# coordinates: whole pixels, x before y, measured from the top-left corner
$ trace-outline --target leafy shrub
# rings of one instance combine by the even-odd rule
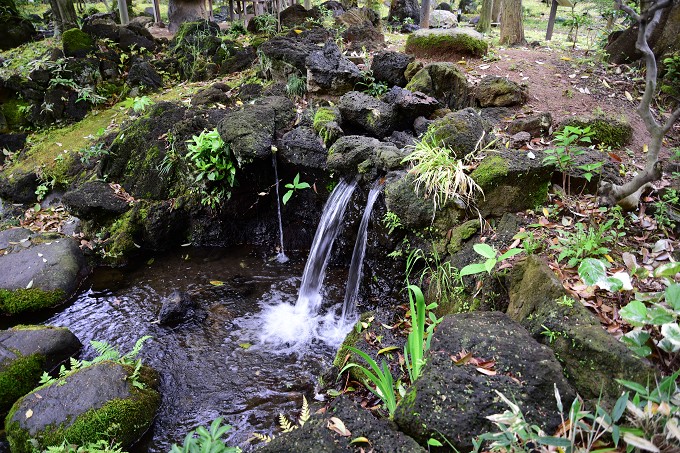
[[[222,438],[232,427],[229,425],[222,425],[223,418],[217,417],[211,424],[209,430],[202,426],[193,431],[190,431],[184,439],[184,443],[180,446],[173,444],[169,453],[240,453],[241,449],[237,447],[228,447]]]
[[[195,173],[194,181],[201,184],[196,190],[202,196],[201,203],[214,208],[225,199],[230,199],[231,191],[216,184],[223,180],[230,189],[236,185],[236,167],[232,159],[231,149],[224,143],[216,128],[211,131],[204,131],[198,136],[194,136],[187,143],[188,152],[186,156],[188,163]]]
[[[586,227],[585,223],[576,223],[574,232],[562,230],[558,239],[558,244],[551,247],[559,252],[558,258],[558,262],[568,257],[567,267],[575,267],[582,259],[590,257],[597,258],[609,253],[608,245],[614,243],[618,237],[625,235],[625,233],[614,230],[613,227],[616,219],[611,219],[600,225]]]
[[[583,149],[575,148],[579,143],[584,144],[590,144],[592,141],[591,137],[595,134],[590,127],[581,128],[577,126],[565,126],[562,130],[557,133],[554,140],[556,147],[545,151],[546,156],[543,160],[543,163],[554,164],[562,174],[562,187],[566,194],[571,194],[571,182],[569,173],[575,168],[579,168],[585,171],[584,178],[590,181],[594,172],[599,172],[602,163],[588,164],[580,166],[575,166],[575,157],[586,153]]]

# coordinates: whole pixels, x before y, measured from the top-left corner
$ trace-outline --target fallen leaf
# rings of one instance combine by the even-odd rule
[[[480,373],[486,375],[493,376],[497,374],[497,372],[493,370],[491,370],[484,368],[479,367],[475,369]]]
[[[239,343],[239,346],[244,349],[246,350],[250,348],[252,345],[252,344],[245,342],[247,343]]]
[[[351,433],[345,426],[343,422],[339,418],[335,417],[331,417],[328,422],[327,428],[335,432],[344,437],[350,437]]]
[[[31,417],[32,417],[33,413],[33,410],[32,409],[28,409],[25,414],[25,418],[27,419]]]
[[[215,280],[211,281],[209,283],[214,286],[223,286],[225,283],[226,282]]]
[[[378,353],[378,355],[393,351],[399,349],[397,346],[390,346],[379,350]]]
[[[349,443],[350,444],[363,443],[369,443],[370,445],[370,441],[365,437],[361,436],[351,440]]]
[[[633,98],[631,94],[627,91],[624,92],[624,93],[627,100],[631,101],[632,102],[633,102]]]

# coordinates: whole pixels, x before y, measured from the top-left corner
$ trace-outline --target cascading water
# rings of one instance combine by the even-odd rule
[[[369,193],[365,210],[363,214],[353,252],[345,293],[344,303],[342,308],[341,325],[354,324],[352,319],[356,306],[361,278],[364,257],[366,249],[368,224],[370,219],[374,204],[378,197],[382,189],[382,183],[376,182]]]
[[[284,246],[282,221],[280,201],[279,190],[279,182],[277,164],[277,159],[276,152],[272,152],[272,157],[275,179],[275,186],[277,205],[278,218],[279,236],[280,249],[276,256],[276,260],[280,263],[285,263],[290,259],[285,255]]]
[[[322,301],[321,288],[330,257],[332,246],[341,228],[345,210],[356,187],[356,181],[348,182],[342,180],[332,192],[326,204],[316,231],[304,271],[297,301],[295,305],[284,303],[267,307],[262,312],[263,327],[261,339],[264,343],[271,343],[290,346],[278,351],[285,352],[297,350],[299,345],[305,344],[317,337],[333,343],[340,341],[346,332],[340,332],[332,310],[323,316],[319,313]]]

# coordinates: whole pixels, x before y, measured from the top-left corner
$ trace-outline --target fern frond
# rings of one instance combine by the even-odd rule
[[[298,428],[298,426],[293,424],[287,419],[285,415],[281,414],[279,414],[279,425],[283,432],[286,433],[292,432],[294,430]]]
[[[309,420],[310,416],[310,411],[308,403],[305,396],[303,394],[303,401],[299,422],[300,427],[304,426],[305,423]]]
[[[152,338],[151,336],[147,335],[138,339],[135,344],[132,350],[121,358],[127,361],[128,360],[134,360],[136,357],[140,352],[142,348],[144,343],[148,340]]]
[[[263,442],[267,443],[271,442],[274,438],[273,436],[266,435],[258,433],[253,433],[253,437]]]

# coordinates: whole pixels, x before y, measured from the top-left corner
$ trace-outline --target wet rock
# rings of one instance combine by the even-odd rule
[[[313,9],[307,11],[304,6],[299,4],[295,4],[288,7],[281,11],[280,16],[280,22],[282,27],[291,28],[302,25],[306,25],[307,19],[316,19],[318,16],[318,11]]]
[[[79,370],[72,374],[40,389],[38,397],[35,391],[21,398],[13,407],[6,420],[6,432],[12,451],[18,453],[32,452],[35,448],[44,449],[48,446],[59,445],[66,439],[75,444],[82,445],[99,440],[102,432],[109,435],[126,448],[138,440],[151,425],[160,402],[160,397],[157,391],[158,381],[156,372],[144,366],[136,380],[142,388],[134,386],[131,377],[135,367],[104,361]],[[24,416],[29,410],[32,416]]]
[[[362,49],[373,50],[382,49],[385,45],[385,40],[384,36],[370,21],[366,20],[360,24],[351,26],[346,30],[342,34],[344,42],[347,43],[347,50],[352,51],[361,51]]]
[[[357,66],[342,55],[336,44],[332,41],[328,41],[322,50],[315,50],[306,58],[305,63],[307,70],[307,86],[310,93],[318,94],[341,95],[353,89],[357,82],[361,81],[361,73]]]
[[[391,143],[385,143],[370,137],[352,135],[339,138],[329,150],[327,162],[328,170],[343,175],[353,175],[358,173],[366,180],[374,180],[378,170],[387,171],[399,168],[403,159],[407,153],[399,149]]]
[[[389,211],[393,212],[398,216],[405,228],[410,228],[416,230],[430,225],[435,215],[433,204],[431,200],[425,200],[422,195],[415,190],[415,183],[413,175],[409,174],[404,171],[391,175],[386,184],[384,189],[386,206]]]
[[[408,36],[405,49],[406,53],[414,55],[419,58],[434,57],[440,57],[444,56],[449,57],[470,56],[479,57],[485,55],[488,49],[488,45],[482,35],[473,30],[466,28],[453,28],[449,29],[421,29],[414,32]]]
[[[162,79],[152,64],[147,61],[138,59],[137,61],[133,62],[128,73],[127,81],[130,86],[138,86],[154,90],[162,87],[163,85]]]
[[[373,58],[371,69],[376,80],[384,82],[390,86],[396,86],[403,87],[408,83],[404,74],[409,64],[414,61],[414,57],[399,52],[387,51],[383,51],[377,53]]]
[[[281,146],[279,150],[279,155],[282,160],[295,166],[299,166],[316,169],[326,169],[327,150],[325,149],[321,140],[315,131],[309,127],[302,126],[294,129],[283,136],[281,140]]]
[[[417,0],[395,0],[390,3],[390,8],[388,16],[390,18],[394,18],[400,22],[403,22],[407,18],[412,19],[414,24],[420,23],[420,8]]]
[[[488,140],[491,129],[488,123],[483,120],[478,113],[471,108],[450,113],[441,118],[436,120],[429,126],[429,130],[433,131],[433,136],[437,143],[441,143],[449,148],[458,157],[464,156],[472,152],[479,147],[483,147]]]
[[[382,97],[382,101],[396,108],[397,118],[395,126],[398,129],[411,129],[416,118],[421,117],[429,117],[441,105],[436,99],[419,92],[413,92],[396,86],[391,89]]]
[[[602,393],[604,403],[613,405],[623,390],[615,379],[631,380],[644,385],[654,381],[654,369],[647,361],[638,357],[622,343],[602,329],[600,322],[580,302],[570,300],[560,282],[544,260],[532,254],[512,269],[510,276],[510,304],[506,313],[527,328],[534,338],[551,348],[562,363],[569,380],[581,396],[590,400],[597,400]],[[551,341],[542,333],[547,328],[557,334]]]
[[[9,175],[0,174],[0,197],[15,203],[30,203],[36,201],[35,191],[39,183],[37,175],[32,171],[16,171]]]
[[[542,205],[547,198],[547,192],[552,176],[554,166],[543,162],[541,158],[532,159],[525,153],[520,151],[504,150],[488,155],[470,175],[484,191],[484,199],[477,201],[477,205],[483,216],[500,216],[508,212],[512,213]]]
[[[544,112],[513,120],[508,126],[508,133],[515,134],[522,131],[527,132],[533,137],[538,137],[544,135],[549,134],[552,126],[552,115],[548,112]]]
[[[474,436],[496,429],[486,417],[493,414],[499,414],[509,409],[498,397],[497,390],[520,407],[529,423],[540,425],[547,432],[553,432],[561,422],[554,399],[554,385],[559,389],[564,404],[567,408],[576,395],[562,374],[562,370],[552,351],[534,340],[524,328],[501,312],[474,312],[445,316],[435,332],[422,374],[410,388],[397,407],[394,419],[401,430],[423,444],[432,436],[452,443],[459,451],[470,451]],[[456,365],[451,357],[466,351],[477,358],[495,361],[496,376],[488,376],[478,372],[473,364]]]
[[[90,36],[79,29],[75,28],[64,31],[62,35],[62,42],[65,57],[84,57],[90,52],[94,50],[94,42]]]
[[[55,306],[67,300],[77,289],[87,273],[85,260],[77,242],[71,238],[55,234],[36,235],[29,230],[14,228],[0,232],[0,244],[8,243],[0,257],[0,268],[13,270],[0,274],[0,313],[14,315]]]
[[[5,414],[18,399],[28,393],[36,387],[43,372],[49,372],[75,354],[81,349],[81,342],[66,328],[43,326],[18,326],[11,329],[0,331],[0,414]]]
[[[481,107],[503,107],[520,105],[526,102],[527,96],[523,89],[516,83],[504,77],[488,76],[481,80],[475,91],[475,96]]]
[[[352,451],[353,447],[349,442],[357,437],[364,437],[370,440],[373,451],[400,453],[422,453],[426,451],[411,438],[397,430],[393,422],[383,419],[378,419],[345,396],[341,396],[333,401],[329,409],[324,414],[315,414],[307,421],[303,427],[278,437],[257,451],[265,453],[287,453],[293,451],[300,453],[331,453]],[[347,429],[353,434],[349,437],[343,437],[327,428],[331,417],[335,417],[343,421]]]
[[[173,200],[162,200],[153,202],[143,205],[139,212],[138,217],[142,228],[141,240],[145,247],[154,251],[163,251],[180,242],[183,237],[189,222],[188,215],[185,210],[180,210],[175,208]]]
[[[406,87],[407,90],[414,92],[419,91],[440,101],[443,105],[455,110],[467,107],[471,105],[471,90],[468,85],[466,77],[454,63],[433,63],[427,65],[413,75]]]
[[[319,51],[319,47],[315,44],[306,40],[295,38],[281,36],[269,40],[260,45],[258,50],[264,55],[271,60],[272,72],[274,77],[278,79],[286,80],[289,75],[297,72],[303,74],[307,73],[306,60],[309,55],[314,52]]]
[[[109,39],[115,42],[119,42],[119,25],[115,22],[113,13],[99,13],[87,17],[83,22],[82,31],[95,38],[100,38]]]
[[[240,110],[231,112],[218,124],[218,130],[224,142],[230,145],[240,167],[255,160],[265,158],[269,159],[271,155],[271,147],[274,143],[275,132],[289,127],[295,119],[295,106],[288,98],[272,96],[260,100],[255,104],[247,104]]]
[[[531,135],[527,132],[522,131],[515,134],[510,137],[510,148],[518,149],[528,144],[531,139]]]
[[[415,141],[413,134],[407,131],[394,131],[390,136],[385,139],[385,141],[392,143],[396,146],[401,149],[414,145]]]
[[[573,116],[562,121],[556,131],[557,133],[566,126],[578,127],[582,129],[589,127],[594,134],[591,138],[593,144],[600,144],[604,146],[609,146],[613,148],[621,148],[631,143],[633,130],[629,122],[624,118],[619,119],[610,117],[600,116]]]
[[[190,317],[192,312],[196,305],[192,298],[187,293],[175,290],[167,297],[163,299],[161,308],[159,314],[159,321],[160,325],[168,325],[178,323]]]
[[[20,15],[18,10],[14,7],[14,3],[3,2],[3,11],[0,17],[0,50],[7,50],[19,46],[32,40],[37,34],[34,25],[28,20]]]
[[[214,86],[207,87],[200,90],[191,98],[191,105],[195,107],[200,106],[206,106],[217,103],[224,104],[229,103],[229,98],[225,92],[217,87],[213,85]]]
[[[420,135],[425,133],[428,129],[430,125],[434,122],[434,120],[430,120],[424,117],[419,117],[414,120],[413,128],[416,135]]]
[[[453,28],[458,26],[457,15],[449,11],[436,9],[431,11],[430,20],[430,28],[448,29]]]
[[[372,136],[380,138],[390,134],[394,131],[397,124],[397,113],[396,106],[382,101],[362,92],[352,91],[341,97],[338,103],[338,107],[343,119],[343,124],[346,131],[364,132]]]
[[[118,197],[108,183],[101,181],[90,181],[71,191],[65,193],[63,197],[63,201],[73,215],[87,219],[102,218],[109,218],[126,212],[129,208],[129,203]]]

